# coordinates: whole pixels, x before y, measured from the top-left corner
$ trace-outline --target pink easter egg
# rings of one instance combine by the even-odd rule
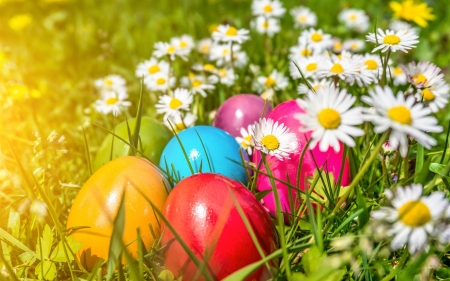
[[[298,130],[301,124],[298,120],[294,118],[294,114],[306,112],[294,100],[281,103],[266,117],[283,124],[296,134],[298,143],[298,149],[296,153],[290,154],[290,159],[278,160],[276,157],[268,155],[267,158],[269,165],[274,177],[297,187],[298,179],[300,190],[304,190],[308,177],[313,177],[317,167],[332,176],[337,183],[342,169],[343,169],[342,175],[341,186],[347,186],[351,180],[348,159],[346,159],[342,168],[343,152],[343,144],[337,154],[331,147],[325,152],[319,151],[319,143],[313,150],[309,149],[304,153],[303,162],[299,165],[302,152],[311,136],[311,132],[303,133]],[[289,199],[289,186],[279,181],[275,181],[279,195],[283,212],[287,214],[298,215],[294,213],[296,210],[291,210],[291,204],[296,209],[300,203],[297,198],[297,191],[291,188],[292,196],[292,200]],[[270,192],[261,200],[266,209],[274,216],[276,215],[276,207],[273,192]],[[256,184],[258,191],[272,190],[272,188],[269,177],[259,173]],[[259,151],[255,150],[253,157],[253,161],[258,165],[262,159]],[[263,163],[259,167],[263,173],[267,173]],[[291,220],[293,216],[285,216],[286,223]],[[297,175],[300,167],[301,168],[299,180]]]
[[[232,135],[234,137],[241,137],[240,130],[242,128],[248,129],[248,126],[259,120],[264,110],[264,116],[267,116],[272,110],[270,103],[267,103],[265,109],[264,108],[265,100],[258,96],[253,94],[239,94],[227,99],[219,108],[212,125],[225,131]]]

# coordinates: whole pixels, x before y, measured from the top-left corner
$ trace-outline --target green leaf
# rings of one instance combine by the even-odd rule
[[[71,252],[74,253],[78,252],[78,250],[82,247],[82,243],[74,240],[73,235],[72,235],[65,238],[66,244],[70,249],[72,251],[67,250],[67,253],[70,259],[70,261],[66,261],[66,256],[64,250],[64,242],[60,241],[57,246],[52,252],[50,259],[55,262],[69,262],[73,260],[74,260],[74,256],[71,255]]]
[[[315,245],[311,247],[307,253],[303,255],[302,259],[302,263],[305,271],[308,276],[313,274],[321,269],[323,261],[326,257],[326,255],[322,252],[319,249],[316,245]]]
[[[358,217],[359,224],[360,228],[363,228],[369,220],[369,215],[368,210],[366,204],[365,197],[363,196],[361,191],[360,188],[357,187],[355,188],[356,192],[356,202],[357,204],[359,209],[363,210],[359,216]]]
[[[10,234],[4,230],[5,229],[0,228],[0,236],[18,248],[28,253],[32,256],[38,259],[40,259],[40,257],[34,252],[18,240]]]
[[[435,173],[445,178],[450,179],[448,172],[447,165],[436,163],[431,163],[429,169],[430,171]]]
[[[42,257],[44,260],[48,258],[50,254],[51,248],[53,241],[53,234],[49,226],[46,224],[44,228],[43,234],[41,238],[38,239],[36,249],[38,255]]]
[[[263,190],[265,191],[258,192],[255,197],[256,197],[257,201],[259,201],[265,197],[265,196],[271,192],[273,191],[271,190]]]
[[[174,281],[175,279],[174,275],[171,271],[167,270],[163,270],[158,276],[158,280],[163,281]]]
[[[52,280],[55,278],[56,272],[56,266],[52,261],[46,260],[44,260],[38,264],[35,269],[35,274],[39,277],[37,278],[41,280],[43,279],[48,280]]]
[[[117,265],[121,260],[121,255],[124,248],[123,240],[123,236],[125,223],[125,205],[124,203],[125,193],[123,193],[118,210],[117,215],[114,221],[113,227],[113,231],[111,237],[107,266],[107,279],[110,280],[113,275]]]

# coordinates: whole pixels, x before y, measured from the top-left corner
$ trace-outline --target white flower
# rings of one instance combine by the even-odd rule
[[[253,152],[254,142],[251,135],[252,131],[252,125],[248,125],[248,129],[242,128],[240,130],[241,137],[237,137],[235,138],[242,148],[246,150],[249,156],[250,155],[251,156]]]
[[[228,44],[214,44],[211,48],[210,58],[209,59],[216,62],[217,65],[220,66],[224,65],[226,63],[230,63],[232,58],[235,67],[242,67],[247,64],[248,58],[245,52],[241,50],[241,46],[236,44],[232,45],[232,47]],[[231,50],[233,51],[231,55]]]
[[[270,37],[273,37],[272,36],[280,31],[280,28],[279,19],[273,18],[268,18],[263,16],[259,16],[251,22],[251,26],[259,33],[262,34],[266,34]]]
[[[441,69],[435,65],[427,61],[417,62],[411,62],[405,67],[403,69],[407,77],[409,83],[411,83],[414,87],[419,89],[424,88],[430,87],[436,83],[441,82],[444,76],[441,72]]]
[[[204,76],[196,75],[195,75],[191,73],[188,77],[183,77],[182,80],[182,85],[183,85],[190,88],[192,94],[194,95],[198,93],[199,94],[203,97],[206,97],[208,92],[216,88],[215,87],[215,86],[211,84],[207,83],[207,82]]]
[[[179,37],[175,37],[170,40],[170,45],[174,46],[176,49],[176,53],[183,56],[188,56],[194,47],[195,46],[193,38],[189,35],[183,35]]]
[[[165,119],[168,116],[176,115],[178,113],[182,110],[188,111],[193,100],[192,96],[188,90],[182,88],[178,88],[173,91],[173,96],[169,95],[163,95],[159,97],[158,104],[155,105],[158,114],[165,114]]]
[[[119,75],[113,74],[102,78],[95,80],[94,84],[96,88],[102,92],[104,91],[107,92],[112,92],[110,91],[117,92],[126,92],[126,80]]]
[[[341,11],[339,15],[338,14],[339,21],[340,21],[345,24],[345,26],[351,29],[361,33],[366,31],[368,29],[369,25],[369,19],[365,12],[366,11],[355,9],[346,9],[342,11]]]
[[[332,47],[333,43],[332,38],[330,34],[325,34],[321,29],[317,29],[311,28],[310,29],[303,31],[298,39],[299,46],[300,45],[305,44],[315,51],[320,53],[320,52],[324,51],[329,48]]]
[[[273,70],[271,74],[269,76],[265,77],[266,76],[261,76],[257,78],[258,84],[261,90],[272,88],[276,90],[281,90],[285,89],[288,85],[288,81],[286,77],[281,73],[280,74],[277,70]]]
[[[222,69],[218,69],[216,78],[217,76],[218,78],[220,83],[226,85],[230,86],[234,85],[235,79],[236,78],[233,69],[220,68]]]
[[[309,8],[302,6],[294,8],[290,11],[290,13],[294,19],[295,25],[294,27],[299,28],[309,27],[313,27],[317,25],[317,18],[316,14],[309,9]]]
[[[378,46],[374,48],[372,52],[376,52],[376,51],[380,50],[384,52],[388,50],[395,52],[398,50],[407,53],[409,49],[416,48],[415,44],[419,42],[416,34],[402,30],[396,32],[389,30],[384,31],[380,28],[378,28],[378,34],[370,33],[366,36],[366,40],[373,43],[378,44]]]
[[[353,56],[353,60],[357,62],[359,68],[359,72],[354,77],[357,83],[360,87],[374,83],[378,82],[378,80],[382,75],[383,68],[379,56],[372,54],[365,54],[364,56],[358,55]]]
[[[154,75],[144,78],[144,82],[147,88],[152,91],[166,91],[170,88],[175,84],[175,77],[169,77],[168,73],[163,73],[161,72]]]
[[[307,44],[299,44],[301,45],[296,45],[291,47],[289,50],[290,54],[289,53],[289,58],[292,62],[292,60],[296,61],[300,60],[305,57],[307,57],[320,52],[316,52]]]
[[[167,62],[163,61],[159,61],[155,58],[151,58],[150,60],[147,60],[139,64],[138,65],[136,71],[136,76],[140,78],[143,77],[145,78],[149,76],[153,76],[157,74],[158,73],[163,73],[167,74],[169,70],[169,65]]]
[[[199,53],[205,55],[209,55],[210,53],[211,47],[213,42],[212,39],[208,38],[206,38],[199,41],[198,41],[197,45],[197,49]]]
[[[291,76],[295,79],[299,79],[302,78],[303,73],[303,77],[307,78],[311,77],[315,77],[319,66],[321,64],[322,58],[321,56],[310,56],[308,57],[302,58],[294,62],[298,65],[295,65],[293,61],[290,64],[290,72]],[[300,72],[299,70],[300,67]]]
[[[282,160],[285,158],[289,159],[289,154],[296,152],[298,145],[296,135],[289,130],[284,124],[280,124],[272,119],[263,118],[252,126],[252,130],[251,134],[255,145],[255,148],[259,150],[263,153],[268,154]]]
[[[417,90],[416,97],[419,102],[423,101],[430,108],[432,112],[437,112],[441,109],[445,108],[447,104],[450,97],[449,93],[450,89],[449,85],[444,81],[442,81],[435,83],[431,86],[427,88]]]
[[[185,113],[184,115],[179,111],[175,113],[166,117],[163,121],[166,126],[171,130],[174,129],[177,134],[187,128],[194,126],[197,119],[197,116],[189,112]]]
[[[182,52],[181,54],[178,48],[172,44],[165,42],[156,42],[154,46],[155,51],[154,49],[153,55],[158,58],[165,57],[163,56],[168,56],[172,61],[175,60],[175,56],[179,56],[184,60],[188,60]]]
[[[342,80],[353,81],[355,76],[359,74],[359,67],[356,61],[351,58],[345,58],[342,54],[341,57],[343,59],[339,59],[337,56],[333,56],[329,58],[325,58],[317,71],[318,77],[330,77],[335,76]]]
[[[212,35],[214,41],[219,42],[231,43],[234,42],[240,44],[241,44],[249,39],[248,35],[249,31],[245,29],[237,29],[233,26],[231,26],[227,24],[228,25],[220,25],[217,27],[217,31],[214,31]]]
[[[321,79],[313,79],[313,81],[308,80],[308,81],[310,85],[314,90],[316,93],[319,88],[324,88],[329,87],[333,82],[330,80],[328,80],[325,78]],[[311,91],[307,85],[302,83],[298,86],[297,90],[299,94],[308,94],[306,93],[312,92]]]
[[[389,72],[391,75],[392,76],[394,85],[398,86],[399,85],[405,85],[407,82],[407,77],[404,71],[402,66],[399,66],[395,67],[389,67],[390,72]]]
[[[353,52],[357,52],[363,50],[365,46],[365,44],[364,40],[358,39],[348,39],[343,42],[342,48],[345,50],[347,50]]]
[[[428,108],[424,108],[423,104],[415,102],[415,96],[410,96],[405,98],[403,92],[399,92],[395,97],[391,88],[387,86],[383,88],[377,85],[374,90],[369,90],[370,96],[363,96],[361,99],[366,103],[375,108],[375,112],[371,111],[367,111],[365,115],[365,119],[372,122],[375,126],[374,133],[381,133],[392,128],[389,139],[391,146],[395,149],[400,148],[400,153],[402,157],[406,157],[408,152],[408,135],[412,136],[418,142],[428,149],[432,146],[436,144],[436,140],[429,136],[424,132],[442,132],[442,127],[437,124],[437,118],[430,116],[431,110]]]
[[[101,113],[106,115],[110,113],[111,113],[116,116],[120,114],[124,108],[131,106],[131,102],[125,100],[127,97],[126,93],[117,93],[112,91],[108,92],[104,92],[104,94],[103,98],[96,101],[95,103],[95,107],[97,111]]]
[[[256,16],[275,17],[281,17],[285,14],[285,10],[282,6],[281,2],[277,0],[254,0],[252,3],[252,14]]]
[[[417,34],[417,30],[411,26],[411,25],[406,22],[399,20],[393,20],[389,25],[389,29],[396,31],[404,30],[408,32],[411,32]]]
[[[435,192],[426,197],[422,195],[423,189],[420,184],[413,184],[410,186],[404,187],[399,187],[396,191],[395,198],[390,190],[385,190],[386,198],[391,199],[392,207],[383,207],[371,213],[372,218],[390,223],[392,226],[388,229],[387,234],[394,237],[391,243],[391,250],[397,250],[407,244],[410,254],[423,250],[427,244],[428,236],[434,234],[436,224],[443,214],[448,205],[448,201],[445,197],[444,193],[440,192]]]
[[[294,118],[298,119],[303,126],[299,127],[301,132],[305,132],[312,131],[310,148],[314,148],[320,141],[319,147],[320,151],[325,152],[332,146],[337,154],[340,150],[340,141],[350,147],[354,147],[355,143],[352,137],[362,136],[365,131],[355,126],[363,123],[362,114],[363,107],[352,107],[357,98],[347,93],[345,89],[340,91],[333,84],[324,88],[318,88],[316,93],[309,93],[305,100],[299,99],[297,101],[298,105],[305,110],[305,113],[296,114]]]

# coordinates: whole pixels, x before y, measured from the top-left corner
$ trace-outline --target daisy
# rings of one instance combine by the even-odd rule
[[[328,80],[325,78],[321,79],[313,79],[313,81],[308,81],[310,85],[314,90],[316,93],[319,88],[324,88],[329,87],[332,83],[332,81]],[[302,83],[298,85],[297,92],[300,94],[307,94],[311,91],[307,85]]]
[[[251,131],[253,141],[256,149],[260,150],[262,153],[274,156],[280,160],[284,160],[282,159],[285,158],[289,159],[289,154],[297,152],[298,143],[297,141],[296,134],[291,132],[283,123],[279,124],[278,121],[274,123],[273,119],[262,118],[252,126]]]
[[[378,82],[379,78],[382,74],[383,68],[382,70],[382,65],[379,56],[371,54],[365,54],[364,56],[360,55],[355,55],[353,58],[357,63],[359,67],[359,72],[354,77],[357,83],[360,87],[374,83]]]
[[[203,72],[211,74],[217,74],[217,69],[215,65],[208,63],[206,64],[194,64],[192,67],[193,70],[196,71]]]
[[[343,51],[343,49],[342,40],[340,38],[334,37],[332,39],[332,44],[331,51],[335,53],[339,53]]]
[[[235,79],[236,78],[233,69],[220,68],[222,69],[218,69],[216,78],[217,77],[218,77],[220,83],[225,85],[230,86],[234,85]]]
[[[424,249],[429,236],[435,232],[435,227],[438,221],[442,216],[448,204],[448,200],[445,198],[445,194],[441,192],[434,192],[428,196],[422,195],[423,191],[422,185],[418,184],[413,184],[410,186],[402,187],[398,187],[395,195],[389,190],[385,191],[386,198],[391,201],[392,207],[382,207],[378,210],[372,212],[371,217],[377,220],[385,221],[393,225],[387,232],[388,235],[394,237],[391,243],[391,250],[397,250],[407,244],[409,252],[412,254]]]
[[[262,34],[266,34],[270,37],[273,37],[272,36],[280,31],[280,28],[279,19],[273,18],[267,18],[263,16],[259,16],[253,21],[252,21],[251,25],[258,33]]]
[[[214,44],[211,49],[211,51],[209,59],[216,62],[217,65],[220,66],[224,65],[226,63],[230,63],[232,58],[235,67],[242,67],[247,64],[248,58],[245,52],[241,51],[241,46],[236,44],[232,45],[230,49],[230,44]],[[231,50],[233,51],[231,55]]]
[[[432,112],[437,112],[441,109],[445,108],[447,104],[450,97],[449,93],[450,89],[449,85],[443,81],[438,82],[434,84],[430,87],[422,89],[418,89],[418,92],[416,93],[416,97],[419,102],[422,101],[430,108]]]
[[[192,95],[199,94],[203,97],[206,97],[208,92],[216,88],[215,87],[215,86],[211,84],[207,83],[207,82],[204,76],[196,75],[195,75],[191,73],[188,77],[183,77],[181,83],[182,81],[182,85],[190,88]]]
[[[248,125],[248,128],[246,129],[242,127],[240,130],[240,132],[241,136],[235,138],[236,140],[244,150],[246,150],[249,156],[251,156],[253,152],[254,143],[253,140],[251,133],[252,131],[252,125]]]
[[[131,106],[131,102],[125,100],[127,97],[127,95],[123,93],[121,94],[113,91],[109,91],[104,93],[103,98],[100,99],[95,102],[95,107],[97,111],[103,114],[107,115],[111,113],[116,116],[121,114],[122,110],[123,110],[127,107]]]
[[[285,14],[285,10],[282,6],[281,2],[277,0],[254,0],[252,3],[252,14],[256,16],[275,17],[281,17]]]
[[[248,57],[246,52],[240,50],[241,46],[239,45],[233,45],[233,61],[236,68],[242,68],[246,66],[248,62]],[[238,47],[236,48],[234,48],[234,47]]]
[[[320,29],[317,30],[313,28],[310,28],[310,29],[303,31],[298,39],[299,46],[300,45],[305,44],[309,46],[314,50],[318,52],[320,52],[324,51],[332,46],[333,44],[332,38],[330,34],[326,34]]]
[[[295,61],[301,60],[302,58],[311,56],[312,55],[316,53],[311,47],[306,44],[299,44],[301,45],[296,45],[291,47],[289,50],[290,54],[289,55],[289,59]]]
[[[372,52],[376,52],[378,50],[384,52],[388,50],[395,52],[398,50],[407,53],[409,49],[416,48],[415,44],[419,42],[416,34],[402,30],[396,32],[389,30],[384,31],[380,28],[378,28],[378,34],[373,33],[369,33],[366,37],[366,41],[373,42],[371,43],[379,44],[379,46],[375,47]]]
[[[113,74],[96,80],[95,79],[94,86],[101,91],[111,92],[109,91],[120,92],[126,92],[126,80],[119,75]]]
[[[355,142],[352,137],[362,136],[365,131],[355,126],[363,123],[362,114],[363,107],[352,107],[357,98],[347,93],[346,89],[340,90],[333,85],[326,87],[317,89],[316,93],[309,93],[306,98],[297,100],[298,105],[307,112],[294,115],[294,118],[298,119],[302,125],[299,131],[304,132],[312,131],[310,146],[311,150],[320,142],[319,147],[320,151],[325,152],[332,146],[336,153],[340,151],[340,141],[351,147],[355,147]]]
[[[361,33],[366,31],[368,29],[369,25],[369,19],[365,12],[363,10],[355,9],[346,9],[342,11],[341,11],[339,15],[338,16],[340,22],[344,23],[345,26],[350,29]]]
[[[309,8],[302,6],[294,8],[290,11],[290,13],[294,19],[295,24],[294,27],[298,28],[313,27],[317,25],[317,18],[316,14],[309,9]]]
[[[177,134],[187,128],[194,126],[197,119],[197,116],[189,112],[185,113],[184,115],[180,112],[178,111],[173,114],[168,116],[164,118],[163,122],[170,130],[174,129]]]
[[[262,90],[272,88],[276,90],[281,90],[285,89],[288,85],[288,81],[286,77],[282,74],[277,71],[278,70],[273,70],[271,74],[267,77],[263,76],[258,77],[257,80],[258,84]]]
[[[159,97],[158,104],[155,105],[158,114],[165,114],[165,117],[177,114],[179,111],[183,110],[188,111],[193,100],[192,96],[188,90],[182,88],[178,88],[174,90],[173,95],[163,95]]]
[[[397,32],[397,31],[404,30],[407,32],[411,32],[417,34],[417,31],[415,27],[414,29],[411,25],[406,22],[399,20],[393,20],[389,25],[389,29],[390,29]]]
[[[149,90],[154,91],[166,91],[170,88],[175,84],[175,77],[170,77],[169,79],[169,75],[166,73],[162,73],[162,72],[154,75],[150,77],[144,78],[144,83]]]
[[[155,58],[151,58],[150,60],[147,60],[139,64],[138,65],[136,71],[136,76],[141,78],[142,77],[154,76],[158,73],[168,73],[169,71],[169,65],[167,62],[163,61],[159,61]]]
[[[227,24],[228,25],[220,25],[217,27],[217,31],[214,31],[212,35],[214,41],[219,42],[231,43],[234,42],[240,44],[241,44],[249,39],[248,35],[249,31],[245,29],[237,29],[233,26],[231,26]]]
[[[423,61],[416,64],[416,62],[411,62],[405,67],[403,69],[407,77],[409,83],[411,83],[414,87],[418,89],[430,87],[434,84],[439,82],[443,80],[444,75],[441,73],[441,69],[435,65],[427,61]]]
[[[174,61],[176,56],[180,56],[183,60],[187,60],[187,59],[184,54],[180,53],[176,46],[172,44],[165,42],[156,42],[154,46],[155,51],[154,49],[153,55],[158,58],[165,57],[163,56],[168,56],[170,60]]]
[[[318,69],[318,67],[321,63],[322,57],[320,56],[311,56],[309,57],[303,58],[297,61],[294,62],[298,65],[295,65],[293,61],[290,64],[290,72],[291,76],[295,79],[299,79],[302,78],[302,73],[305,78],[314,77],[316,76],[316,73]],[[296,67],[298,66],[299,68]],[[300,67],[300,72],[299,70]]]
[[[365,42],[363,40],[359,39],[348,39],[343,42],[342,48],[345,50],[347,50],[355,53],[356,52],[363,50],[365,46]]]
[[[408,135],[412,137],[418,142],[428,149],[432,146],[436,144],[436,140],[424,132],[442,132],[442,127],[438,125],[437,119],[430,115],[432,111],[428,108],[424,108],[423,104],[416,102],[414,96],[405,97],[402,91],[395,96],[391,88],[387,86],[383,88],[377,85],[374,90],[369,90],[370,96],[364,96],[360,99],[376,109],[373,111],[367,111],[364,117],[375,125],[374,133],[382,133],[390,128],[392,130],[389,137],[390,144],[395,150],[399,147],[401,156],[406,158],[408,151]]]
[[[212,39],[208,38],[206,38],[199,41],[198,40],[197,46],[197,50],[200,54],[208,56],[210,53],[211,47],[213,42]]]
[[[348,80],[353,81],[355,76],[359,73],[359,67],[356,61],[350,58],[344,58],[340,59],[334,55],[329,58],[325,58],[317,71],[317,75],[321,78],[326,77],[336,77],[342,80]]]
[[[395,86],[402,85],[406,85],[407,81],[407,77],[404,71],[402,66],[397,66],[395,67],[389,67],[390,72],[389,72],[393,79],[393,82]]]
[[[170,40],[170,45],[174,46],[176,49],[176,53],[183,56],[188,56],[191,52],[195,45],[192,37],[188,35],[183,35],[179,37],[175,37]]]

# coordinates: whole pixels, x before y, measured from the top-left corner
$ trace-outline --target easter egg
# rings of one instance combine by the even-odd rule
[[[236,207],[235,201],[239,204],[252,229],[265,256],[278,249],[277,234],[270,218],[262,206],[251,192],[238,182],[217,174],[209,173],[203,173],[188,177],[179,182],[168,197],[164,209],[164,215],[178,234],[200,261],[209,254],[207,267],[214,280],[220,280],[239,269],[262,259],[256,247]],[[164,248],[165,266],[177,276],[183,274],[183,280],[194,280],[198,270],[169,229],[162,223],[163,234],[161,242]],[[266,266],[262,266],[246,280],[267,280],[271,277]]]
[[[161,154],[164,147],[173,135],[165,125],[155,119],[148,117],[142,117],[140,128],[138,149],[151,161],[154,163],[158,163]],[[123,156],[127,156],[132,148],[124,142],[118,138],[114,136],[114,143],[112,143],[113,135],[109,133],[105,138],[97,153],[93,163],[93,169],[96,170],[106,163],[110,161],[111,155],[111,147],[113,147],[112,160]],[[119,124],[115,127],[114,132],[116,135],[129,142],[128,128],[133,135],[137,119],[133,118],[128,120],[128,127],[125,121]],[[138,152],[135,156],[141,156]]]
[[[128,245],[126,249],[134,257],[138,257],[137,230],[139,227],[141,236],[146,249],[149,250],[154,240],[148,226],[151,225],[156,234],[160,233],[159,218],[156,217],[151,205],[147,200],[151,201],[162,212],[168,194],[166,189],[169,185],[160,170],[150,162],[142,158],[131,156],[126,156],[114,160],[104,165],[91,176],[81,189],[72,205],[67,222],[67,228],[74,228],[73,234],[74,240],[82,243],[82,247],[77,254],[78,259],[85,268],[90,269],[100,260],[108,259],[108,254],[114,220],[118,211],[122,196],[124,194],[125,223],[123,233],[123,245]]]
[[[298,148],[297,152],[290,154],[290,159],[286,159],[280,160],[273,156],[267,155],[269,165],[274,177],[295,186],[299,183],[300,190],[305,190],[305,183],[308,184],[308,180],[312,178],[321,170],[328,173],[328,178],[336,183],[342,172],[341,186],[347,186],[351,180],[348,159],[345,159],[343,166],[343,145],[341,144],[340,151],[336,154],[331,146],[326,152],[321,152],[318,145],[312,150],[306,147],[308,141],[311,137],[311,132],[300,132],[298,128],[302,125],[298,120],[294,118],[294,114],[306,112],[294,100],[281,103],[266,117],[283,124],[296,134],[298,144]],[[291,206],[297,207],[299,203],[296,190],[279,181],[275,181],[279,195],[283,212],[290,214],[296,210],[291,210]],[[261,174],[258,174],[256,183],[258,191],[272,190],[272,186],[268,177]],[[275,216],[276,212],[276,207],[273,192],[269,192],[262,200],[264,206]],[[261,159],[260,151],[255,151],[253,157],[253,161],[257,166]],[[301,154],[304,149],[308,149],[304,154],[303,161],[300,163]],[[266,168],[261,163],[261,171],[267,173]],[[287,222],[293,217],[285,217]],[[292,191],[292,197],[288,194]]]
[[[262,117],[267,116],[272,109],[270,103],[267,103],[264,109],[265,100],[256,95],[250,94],[239,94],[227,99],[219,108],[212,125],[223,130],[235,137],[241,136],[240,131],[241,127],[247,129],[247,127],[257,121]],[[264,115],[262,114],[264,110]]]
[[[164,149],[160,159],[159,166],[167,172],[176,182],[183,178],[199,172],[213,172],[221,174],[246,184],[248,180],[246,171],[242,163],[241,152],[244,160],[248,160],[248,156],[235,139],[231,135],[220,129],[209,126],[195,126],[184,130],[178,134],[178,138],[175,136],[171,139]]]

